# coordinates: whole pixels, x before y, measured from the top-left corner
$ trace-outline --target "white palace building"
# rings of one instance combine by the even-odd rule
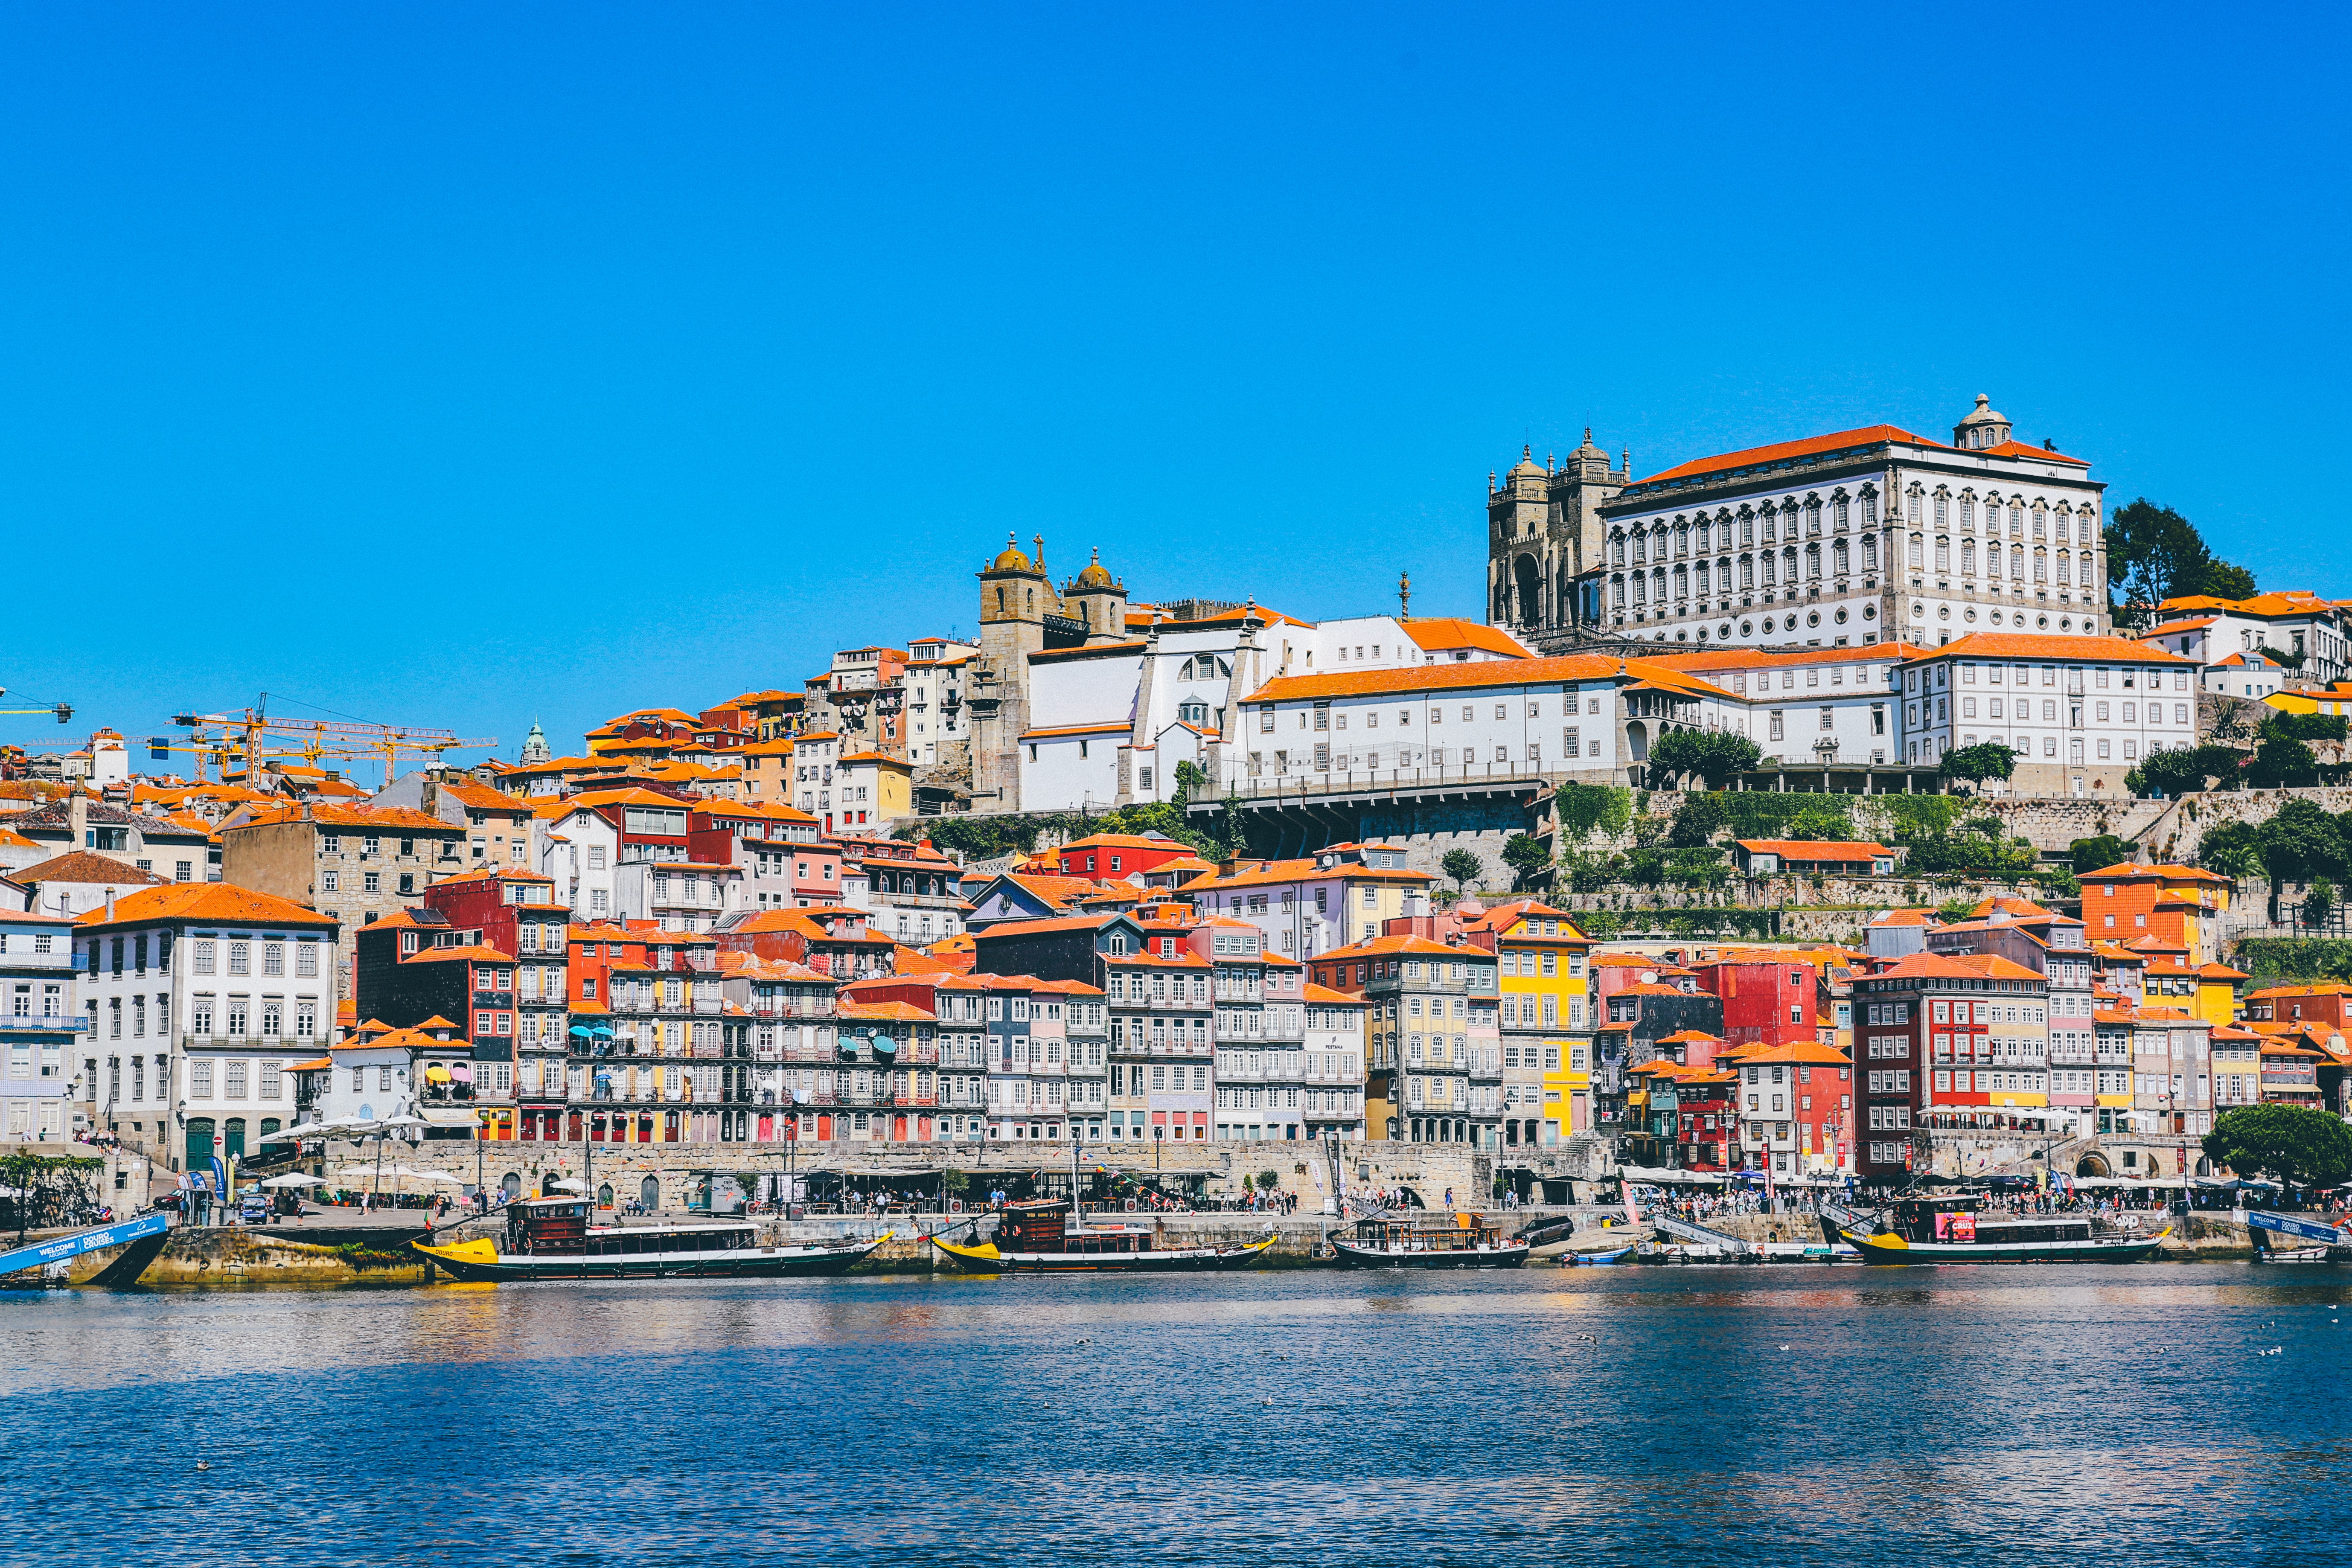
[[[2102,489],[2084,460],[2014,440],[2011,423],[1980,395],[1947,445],[1887,424],[1696,459],[1635,481],[1588,439],[1565,465],[1537,464],[1529,454],[1489,489],[1490,620],[1534,647],[1553,652],[1592,634],[1658,643],[1784,648],[1862,647],[1893,640],[1930,647],[1978,632],[2105,636],[2106,572],[2100,526]]]

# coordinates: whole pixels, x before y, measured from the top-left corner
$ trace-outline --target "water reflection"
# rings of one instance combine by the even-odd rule
[[[1276,1274],[1189,1279],[888,1279],[368,1291],[25,1295],[0,1300],[0,1378],[9,1414],[16,1512],[108,1544],[108,1560],[190,1560],[191,1520],[238,1520],[236,1556],[256,1563],[414,1559],[482,1560],[621,1561],[1296,1562],[1882,1562],[2279,1560],[2324,1551],[2352,1521],[2341,1495],[2352,1426],[2339,1283],[2221,1265],[2145,1268],[1601,1270],[1465,1277]]]

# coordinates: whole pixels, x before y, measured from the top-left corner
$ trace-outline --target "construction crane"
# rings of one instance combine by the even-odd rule
[[[301,758],[313,766],[324,758],[382,758],[386,787],[394,782],[402,752],[433,758],[450,751],[495,747],[496,738],[460,738],[445,729],[269,717],[267,711],[268,693],[262,692],[256,705],[236,713],[178,713],[173,722],[192,731],[185,744],[173,744],[168,737],[150,737],[150,757],[160,760],[175,750],[194,752],[200,783],[207,762],[219,762],[226,781],[230,761],[241,758],[247,787],[252,787],[265,760]]]
[[[52,714],[60,725],[69,723],[74,710],[71,704],[62,702],[46,706],[12,709],[0,709],[0,715],[24,715]],[[0,698],[5,698],[6,688],[0,688]]]

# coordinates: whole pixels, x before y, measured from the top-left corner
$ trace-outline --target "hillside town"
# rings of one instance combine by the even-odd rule
[[[1010,540],[977,564],[974,636],[899,626],[786,683],[619,713],[561,751],[536,723],[511,756],[464,763],[455,731],[188,712],[163,733],[0,752],[0,1030],[8,1052],[0,1143],[102,1148],[118,1201],[132,1205],[286,1152],[288,1130],[402,1127],[412,1147],[511,1167],[541,1148],[620,1145],[698,1169],[788,1148],[809,1161],[1089,1160],[1182,1181],[1270,1144],[1441,1150],[1496,1197],[1622,1173],[1669,1182],[1896,1187],[1920,1172],[2182,1183],[2215,1173],[2198,1144],[2223,1110],[2273,1101],[2347,1112],[2347,983],[2277,968],[2274,949],[2340,933],[2348,602],[2296,590],[2116,605],[2105,489],[2084,459],[2024,442],[1982,396],[1944,440],[1885,425],[1681,462],[1643,479],[1592,443],[1488,477],[1488,597],[1480,618],[1414,616],[1407,575],[1391,609],[1312,622],[1265,604],[1131,592],[1099,554],[1057,578],[1041,539]]]

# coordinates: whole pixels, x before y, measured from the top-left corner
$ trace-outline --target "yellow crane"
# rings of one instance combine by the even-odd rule
[[[460,738],[446,729],[270,717],[267,711],[268,693],[263,692],[256,705],[235,713],[178,713],[173,722],[190,731],[186,743],[174,743],[167,737],[150,737],[150,757],[161,761],[175,751],[194,753],[200,783],[207,763],[218,762],[226,781],[230,762],[242,759],[248,788],[258,776],[264,761],[301,759],[314,767],[324,758],[383,760],[386,786],[395,779],[403,752],[427,759],[456,750],[483,749],[498,745],[496,738]]]

